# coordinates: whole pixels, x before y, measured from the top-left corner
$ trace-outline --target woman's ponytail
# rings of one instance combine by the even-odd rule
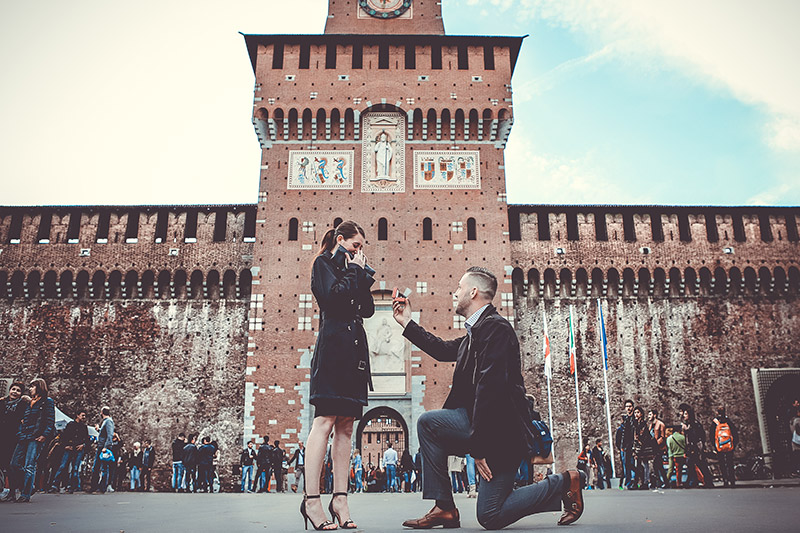
[[[323,253],[330,252],[334,249],[335,245],[335,239],[336,229],[331,227],[324,235],[321,241],[320,248],[317,255],[322,255]]]

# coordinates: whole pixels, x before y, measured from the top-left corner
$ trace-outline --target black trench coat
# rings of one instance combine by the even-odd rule
[[[362,319],[374,315],[374,304],[370,289],[375,280],[361,267],[352,263],[345,267],[341,253],[342,262],[337,263],[330,253],[322,253],[313,263],[311,287],[320,309],[320,328],[311,364],[310,401],[313,405],[323,404],[325,400],[345,401],[363,406],[367,405],[367,388],[371,383],[368,345]]]

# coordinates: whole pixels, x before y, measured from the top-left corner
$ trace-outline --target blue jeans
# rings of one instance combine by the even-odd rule
[[[74,451],[74,455],[72,460],[69,481],[69,490],[81,490],[81,481],[80,472],[84,456],[84,449]]]
[[[184,489],[184,475],[185,469],[183,465],[182,461],[174,461],[173,464],[172,489]]]
[[[35,478],[37,461],[44,443],[33,440],[23,440],[18,442],[14,450],[10,465],[10,469],[13,474],[11,480],[15,482],[11,489],[21,487],[21,497],[29,500],[34,491]]]
[[[98,487],[93,487],[92,490],[98,489],[101,493],[105,492],[111,480],[111,466],[114,461],[100,461],[100,455],[103,449],[98,449],[95,456],[92,479],[96,478],[94,474],[99,472]]]
[[[137,490],[137,489],[141,488],[140,475],[140,469],[136,466],[132,466],[130,470],[130,487],[131,491]]]
[[[59,467],[53,477],[52,484],[52,488],[60,488],[60,484],[64,484],[64,477],[69,476],[69,466],[71,462],[72,456],[76,451],[64,450],[62,456]]]
[[[386,464],[387,484],[387,491],[395,491],[396,483],[396,465],[390,464]]]
[[[470,485],[476,485],[476,476],[475,461],[469,454],[465,454],[466,464],[466,471],[468,483]]]
[[[620,451],[621,461],[624,474],[624,483],[626,488],[631,488],[636,480],[635,472],[635,467],[633,454],[631,450],[623,450]],[[622,481],[623,476],[619,477]]]
[[[596,488],[600,489],[604,489],[605,469],[604,466],[598,464],[597,471],[597,484]],[[610,480],[609,483],[609,488],[611,488],[610,485]]]
[[[356,491],[360,493],[363,489],[363,470],[356,470],[355,473],[355,477]]]
[[[249,491],[252,490],[252,486],[254,473],[254,465],[243,465],[242,467],[241,488],[241,492]]]

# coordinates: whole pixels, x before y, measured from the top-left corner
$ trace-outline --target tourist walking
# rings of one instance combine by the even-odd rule
[[[254,464],[256,457],[256,453],[253,447],[253,443],[251,440],[244,449],[240,457],[241,473],[241,492],[252,492],[254,468]]]
[[[30,400],[29,396],[23,396],[24,384],[20,382],[15,382],[10,386],[8,395],[0,400],[0,488],[5,487],[7,478],[10,473],[10,464],[17,442],[17,434],[20,424]],[[10,501],[12,494],[10,492],[3,497],[4,501]]]
[[[171,447],[172,451],[172,474],[171,483],[172,489],[176,492],[182,492],[184,488],[184,476],[185,472],[183,462],[183,450],[186,444],[186,439],[185,435],[182,431],[173,442]]]
[[[350,518],[347,496],[349,462],[354,421],[362,416],[363,407],[367,404],[367,389],[371,382],[367,339],[362,320],[374,315],[374,305],[370,289],[374,281],[363,250],[366,238],[363,229],[353,221],[345,221],[325,233],[318,255],[312,266],[311,288],[320,309],[320,327],[311,365],[310,402],[315,407],[314,420],[307,440],[306,473],[310,480],[300,510],[306,520],[310,519],[316,529],[335,529],[337,524],[328,520],[321,503],[317,481],[321,475],[328,439],[332,432],[333,496],[329,510],[340,527],[351,529],[357,526]]]
[[[723,480],[723,487],[735,488],[734,457],[734,452],[738,444],[738,432],[732,421],[726,415],[725,407],[719,407],[713,420],[709,433],[714,439],[714,447],[716,451]]]
[[[30,400],[27,404],[16,435],[17,442],[10,462],[9,493],[9,500],[25,503],[29,502],[35,489],[34,483],[36,475],[36,469],[39,456],[45,444],[55,433],[55,405],[52,399],[48,397],[48,388],[44,379],[38,378],[31,381],[29,388]],[[16,498],[16,489],[20,489],[20,497]]]

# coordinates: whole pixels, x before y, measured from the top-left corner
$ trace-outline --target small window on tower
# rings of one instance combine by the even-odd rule
[[[272,69],[282,69],[284,60],[284,47],[283,43],[274,44],[273,52]]]
[[[458,46],[458,70],[466,70],[469,68],[468,49],[466,45]]]
[[[423,240],[432,240],[432,220],[426,216],[423,221]]]
[[[495,70],[494,57],[494,47],[491,45],[485,45],[484,48],[484,70]]]
[[[388,222],[386,218],[380,218],[378,222],[378,240],[384,240],[384,241],[388,239]]]
[[[337,52],[336,48],[337,48],[335,44],[330,43],[326,45],[326,60],[325,69],[336,69]]]

